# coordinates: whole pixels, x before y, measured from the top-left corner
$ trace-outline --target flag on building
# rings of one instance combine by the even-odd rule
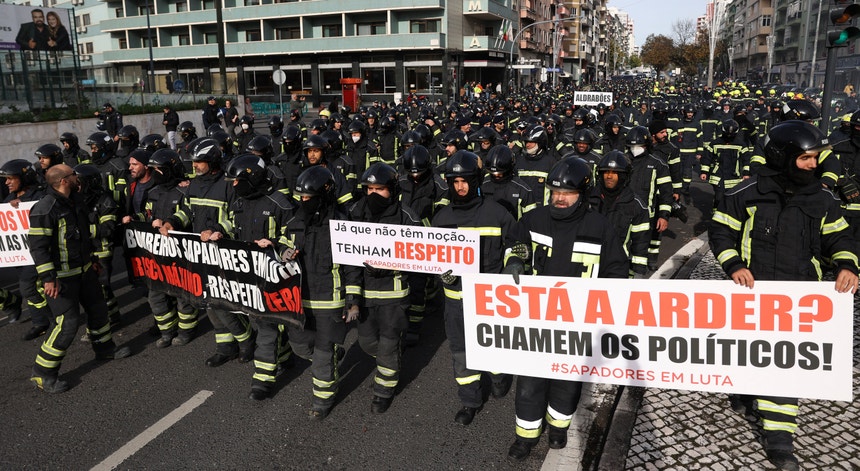
[[[511,21],[503,18],[500,28],[497,39],[496,38],[495,46],[498,48],[502,46],[504,42],[511,40]]]

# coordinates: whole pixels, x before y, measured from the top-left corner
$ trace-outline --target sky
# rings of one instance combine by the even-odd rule
[[[662,34],[672,38],[672,24],[678,19],[690,19],[695,22],[696,18],[705,14],[707,5],[711,0],[608,0],[607,6],[614,7],[627,12],[634,21],[635,46],[642,46],[649,34]]]

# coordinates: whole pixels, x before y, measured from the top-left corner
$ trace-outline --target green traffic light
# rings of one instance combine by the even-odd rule
[[[857,38],[860,37],[860,28],[854,27],[848,27],[841,31],[836,31],[828,33],[828,41],[831,46],[844,46],[848,42]]]

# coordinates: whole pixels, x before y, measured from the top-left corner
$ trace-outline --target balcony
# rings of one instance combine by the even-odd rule
[[[227,58],[234,57],[261,56],[287,54],[317,54],[321,51],[344,52],[358,53],[362,52],[386,50],[437,50],[446,48],[446,39],[443,33],[420,33],[414,34],[376,35],[280,40],[229,43],[224,46]],[[217,57],[217,44],[212,44],[201,45],[161,47],[152,48],[154,60],[171,60],[212,58]],[[135,48],[133,49],[112,50],[104,52],[104,62],[115,63],[149,61],[149,48]]]

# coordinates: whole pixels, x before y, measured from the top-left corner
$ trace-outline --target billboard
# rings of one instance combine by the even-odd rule
[[[69,9],[47,8],[5,4],[0,4],[0,50],[72,51],[72,41],[69,31],[73,25]]]

